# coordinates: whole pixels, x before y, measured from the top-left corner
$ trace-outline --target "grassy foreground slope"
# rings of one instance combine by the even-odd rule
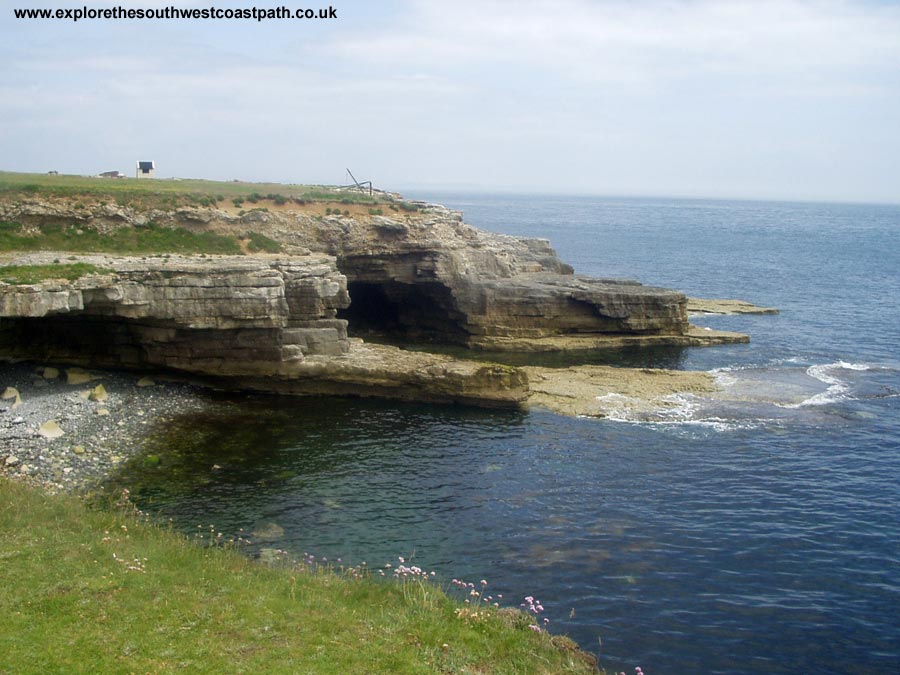
[[[596,671],[568,641],[529,630],[526,617],[479,608],[477,612],[447,597],[429,581],[384,582],[327,571],[265,567],[233,551],[201,545],[117,511],[87,508],[77,497],[48,495],[34,488],[0,479],[0,673],[292,673],[338,674],[475,673],[587,673]]]

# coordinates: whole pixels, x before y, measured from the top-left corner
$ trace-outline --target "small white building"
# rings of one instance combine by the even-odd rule
[[[151,178],[154,176],[155,166],[155,161],[137,161],[136,176],[138,179],[145,178]]]

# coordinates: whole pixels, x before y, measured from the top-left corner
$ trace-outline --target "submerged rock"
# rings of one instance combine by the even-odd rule
[[[272,522],[268,522],[264,523],[261,523],[254,528],[251,535],[258,541],[272,541],[280,539],[284,536],[285,532],[284,528],[276,523]]]
[[[672,396],[683,394],[709,394],[717,391],[718,387],[712,375],[706,372],[617,367],[594,365],[582,365],[562,368],[525,367],[530,379],[532,393],[528,405],[544,408],[563,415],[601,417],[620,414],[651,411],[673,405]]]
[[[261,564],[272,567],[277,567],[285,565],[287,561],[285,553],[281,550],[269,547],[264,547],[259,549],[258,555],[258,559]]]

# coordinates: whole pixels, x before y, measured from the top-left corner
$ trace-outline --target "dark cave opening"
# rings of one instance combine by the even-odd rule
[[[464,327],[464,315],[456,309],[450,289],[438,283],[408,284],[393,281],[379,282],[348,281],[348,290],[351,302],[349,307],[339,311],[338,317],[348,320],[350,334],[355,336],[376,337],[398,342],[427,342],[464,344],[468,335]]]
[[[4,318],[0,323],[0,355],[9,358],[26,358],[69,363],[99,365],[115,367],[141,367],[146,365],[146,354],[129,321],[117,317],[99,316],[71,313],[63,315],[36,318],[26,317]]]
[[[382,333],[386,335],[396,334],[401,331],[400,320],[400,307],[397,301],[389,298],[382,284],[362,282],[348,282],[348,290],[351,300],[350,306],[338,311],[338,317],[349,321],[349,331],[354,334],[369,333]]]
[[[19,359],[135,370],[162,368],[178,370],[194,370],[191,365],[198,362],[200,370],[228,362],[245,363],[260,362],[279,363],[283,356],[281,328],[221,329],[176,327],[165,321],[71,312],[65,314],[40,317],[24,317],[4,318],[0,322],[0,358]]]

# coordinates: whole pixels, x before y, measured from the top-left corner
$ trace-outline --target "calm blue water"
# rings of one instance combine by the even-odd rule
[[[208,522],[227,532],[275,521],[286,530],[277,547],[376,566],[403,556],[448,578],[488,579],[488,590],[514,606],[527,594],[543,600],[553,630],[567,633],[592,652],[602,638],[601,660],[608,671],[642,667],[646,673],[900,673],[900,207],[672,200],[481,196],[448,194],[411,194],[465,210],[467,221],[488,230],[550,238],[560,255],[583,274],[630,277],[704,297],[736,297],[782,309],[779,316],[703,317],[695,323],[752,334],[750,345],[687,349],[670,358],[680,368],[715,371],[729,395],[719,400],[684,398],[674,412],[622,420],[567,419],[543,412],[519,413],[361,401],[236,399],[225,417],[191,420],[187,452],[163,458],[163,467],[132,476],[138,500],[190,528]]]

